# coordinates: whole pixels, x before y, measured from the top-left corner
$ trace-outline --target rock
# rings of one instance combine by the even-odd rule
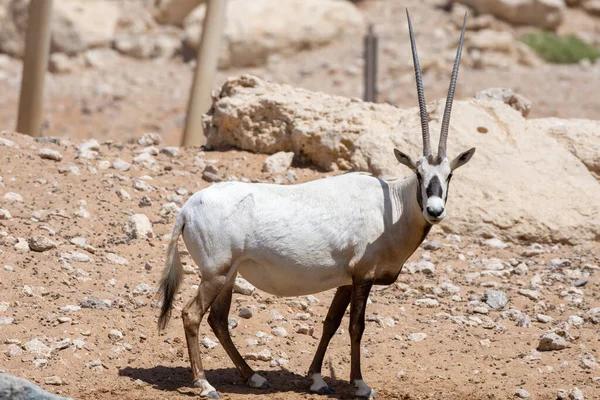
[[[152,201],[150,197],[146,195],[145,195],[140,198],[139,203],[138,202],[139,207],[149,207],[153,205]]]
[[[15,249],[21,252],[26,252],[30,251],[29,245],[27,241],[23,238],[17,238],[17,242],[14,246]]]
[[[37,235],[30,238],[28,242],[30,249],[37,252],[42,252],[50,250],[56,248],[57,244],[46,237],[42,235]]]
[[[119,158],[114,161],[113,162],[111,166],[114,169],[121,171],[127,171],[131,168],[131,164]]]
[[[359,10],[349,2],[332,0],[287,0],[285,6],[280,6],[269,0],[254,0],[250,2],[243,0],[230,0],[227,8],[226,23],[221,48],[220,67],[232,66],[236,67],[257,66],[264,64],[272,54],[295,54],[298,50],[320,46],[349,35],[363,34],[365,27],[364,18]],[[188,46],[194,49],[198,47],[206,9],[205,5],[200,5],[184,20],[185,40]]]
[[[112,303],[108,300],[103,300],[98,298],[92,297],[87,298],[86,296],[80,303],[81,308],[85,308],[97,310],[110,310],[112,307]]]
[[[484,295],[485,301],[488,306],[495,310],[499,310],[504,308],[507,304],[508,300],[506,293],[502,291],[492,290],[487,290]]]
[[[84,57],[85,65],[89,67],[94,68],[101,70],[107,69],[113,67],[118,63],[120,55],[114,50],[109,48],[93,48],[95,49],[90,49],[85,52]]]
[[[600,1],[596,0],[584,0],[581,6],[587,12],[592,15],[599,16],[600,16]]]
[[[56,396],[44,390],[40,387],[26,380],[4,373],[0,373],[0,398],[8,400],[69,400],[63,397]]]
[[[66,74],[74,72],[77,68],[75,60],[67,55],[63,53],[54,53],[50,55],[48,67],[50,72],[60,74]]]
[[[157,146],[161,144],[162,140],[162,138],[157,133],[151,132],[150,133],[146,133],[141,136],[138,140],[137,142],[139,145],[147,147],[148,146],[153,146],[153,145]]]
[[[207,182],[214,183],[221,182],[222,180],[223,179],[219,176],[213,173],[206,171],[204,171],[201,178]]]
[[[540,297],[541,296],[540,292],[536,291],[537,290],[524,289],[520,289],[519,288],[518,293],[532,300],[537,301]]]
[[[67,252],[65,253],[61,253],[60,256],[63,259],[68,261],[79,262],[89,263],[93,261],[89,256],[83,253],[79,252]]]
[[[582,287],[586,285],[589,281],[586,279],[582,279],[577,281],[572,285],[575,287]]]
[[[144,181],[140,179],[134,179],[133,184],[133,188],[136,190],[140,191],[151,192],[155,190],[151,185]]]
[[[440,249],[441,247],[441,243],[439,240],[435,239],[432,240],[427,242],[423,245],[423,248],[426,250],[435,251]]]
[[[452,115],[456,133],[449,137],[447,153],[451,156],[473,145],[478,148],[477,168],[461,169],[461,179],[453,180],[454,196],[448,205],[448,214],[456,216],[441,226],[458,234],[475,235],[490,232],[500,239],[511,238],[548,243],[556,242],[571,243],[592,240],[600,235],[600,185],[584,165],[549,132],[554,129],[563,129],[568,133],[583,130],[592,132],[600,130],[600,122],[583,120],[527,119],[504,102],[488,99],[455,101]],[[325,170],[348,169],[367,171],[379,176],[405,176],[410,173],[394,159],[392,148],[396,147],[411,154],[421,154],[422,143],[417,109],[402,110],[385,104],[364,103],[359,100],[327,95],[263,81],[255,77],[246,75],[238,78],[230,78],[215,95],[213,105],[203,120],[208,149],[214,149],[234,147],[259,153],[293,152]],[[443,111],[444,100],[430,105],[432,131],[436,130]],[[547,150],[542,154],[517,149],[541,147]],[[563,182],[563,191],[555,191],[555,181]],[[285,115],[285,125],[282,119],[273,119],[273,115]],[[503,154],[502,162],[493,154]],[[573,204],[574,197],[582,200]]]
[[[287,331],[285,328],[281,327],[275,327],[272,329],[272,333],[274,336],[283,337],[287,337]]]
[[[114,329],[112,329],[109,331],[108,338],[114,341],[122,340],[123,338],[124,337],[122,332],[118,330]]]
[[[52,385],[57,386],[63,385],[63,380],[59,377],[55,375],[53,376],[51,376],[44,379],[44,383],[48,385]]]
[[[476,9],[479,14],[491,14],[512,24],[519,25],[531,25],[545,29],[556,29],[562,22],[565,16],[566,6],[563,0],[457,0],[459,2]]]
[[[567,321],[569,325],[574,327],[576,328],[580,328],[582,327],[584,323],[584,319],[576,315],[572,315],[568,317]]]
[[[538,322],[545,323],[551,323],[553,320],[553,318],[547,315],[543,314],[537,314],[536,313],[535,318]]]
[[[156,21],[162,24],[167,24],[171,25],[182,26],[185,19],[195,8],[201,4],[205,3],[206,0],[158,0],[154,14],[154,17]]]
[[[170,157],[177,157],[180,153],[180,147],[168,146],[163,148],[160,151],[161,154],[164,154]]]
[[[584,400],[584,398],[583,394],[579,388],[576,387],[572,389],[569,394],[569,399],[572,400]]]
[[[20,194],[12,192],[7,192],[3,197],[4,200],[11,202],[23,202],[24,200],[22,196]]]
[[[52,18],[52,50],[74,55],[88,48],[108,46],[112,41],[120,13],[119,5],[109,1],[100,1],[71,0],[55,2]]]
[[[133,214],[129,219],[126,224],[124,228],[125,233],[132,239],[145,238],[152,238],[154,235],[153,231],[152,224],[147,216],[143,214]]]
[[[239,276],[235,278],[234,285],[233,289],[234,293],[237,293],[249,296],[250,295],[254,292],[255,288],[255,287],[243,278]]]
[[[113,253],[107,253],[106,255],[106,259],[109,261],[114,264],[121,265],[127,265],[128,263],[127,259],[124,258]]]
[[[8,220],[12,218],[12,216],[10,212],[8,210],[4,209],[0,209],[0,220]]]
[[[420,307],[431,308],[439,307],[441,305],[440,304],[437,300],[428,298],[423,298],[425,299],[417,299],[414,304]]]
[[[263,172],[274,173],[282,173],[287,171],[291,166],[294,155],[293,152],[278,152],[266,158],[263,165],[262,170]]]
[[[419,342],[424,340],[427,338],[427,334],[423,333],[412,333],[407,335],[409,336],[407,337],[409,341]]]
[[[529,393],[529,392],[523,389],[517,389],[515,392],[515,397],[517,398],[528,399],[531,397]]]
[[[489,247],[497,249],[503,249],[507,247],[508,245],[499,239],[495,238],[490,239],[486,240],[483,243]]]
[[[476,95],[476,99],[481,100],[496,100],[501,101],[510,106],[514,109],[520,112],[523,117],[527,117],[532,108],[532,102],[523,96],[515,92],[511,89],[505,88],[492,88],[478,92]]]
[[[247,360],[272,361],[272,356],[270,351],[268,349],[264,349],[258,353],[247,353],[245,357],[246,361]]]
[[[218,342],[217,342],[214,340],[207,337],[204,337],[201,341],[200,343],[206,348],[210,350],[218,346]]]
[[[248,308],[243,307],[245,308],[241,308],[238,313],[238,316],[245,319],[248,319],[252,318],[253,314],[251,310]]]
[[[544,125],[549,126],[548,133],[557,140],[577,158],[581,161],[595,178],[600,182],[600,148],[600,144],[597,138],[597,129],[594,124],[587,121],[581,121],[578,125],[578,129],[572,129],[569,124],[561,120],[551,119],[554,123]]]
[[[24,344],[24,348],[27,352],[31,354],[40,356],[49,357],[52,351],[50,347],[44,344],[41,340],[35,338]]]
[[[60,161],[64,158],[63,157],[61,153],[55,150],[44,148],[38,152],[38,154],[42,159],[46,159],[54,161]]]
[[[548,351],[561,350],[566,348],[567,346],[565,339],[555,333],[546,333],[541,338],[537,348],[538,351]]]

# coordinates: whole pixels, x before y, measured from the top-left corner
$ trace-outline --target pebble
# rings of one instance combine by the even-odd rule
[[[178,147],[168,146],[163,148],[160,151],[160,153],[164,154],[170,157],[176,157],[180,154],[180,150]]]
[[[524,314],[517,318],[516,325],[517,327],[526,328],[530,328],[531,326],[531,320],[529,316]]]
[[[582,279],[577,281],[572,285],[575,287],[581,287],[585,286],[588,282],[588,280],[586,279]]]
[[[569,394],[569,399],[572,400],[584,400],[584,398],[583,394],[579,388],[576,387],[572,389]]]
[[[38,154],[42,159],[46,159],[54,161],[61,161],[63,158],[62,154],[58,151],[46,148],[42,148],[38,153]]]
[[[14,318],[10,317],[0,317],[0,325],[10,325],[14,323]]]
[[[245,359],[248,360],[270,361],[272,360],[272,355],[269,349],[263,349],[263,350],[257,353],[247,353]]]
[[[519,263],[514,269],[514,273],[517,275],[523,276],[528,274],[529,270],[528,266],[524,263]]]
[[[521,295],[530,299],[531,300],[537,301],[540,297],[541,295],[539,291],[528,289],[519,289],[518,292]]]
[[[0,209],[0,220],[8,220],[12,218],[12,216],[10,212],[8,210],[4,209]]]
[[[425,298],[421,299],[417,299],[414,303],[416,306],[428,308],[432,308],[439,307],[440,305],[439,301],[435,299]]]
[[[492,239],[485,240],[483,243],[489,247],[497,249],[503,249],[507,247],[508,247],[508,245],[499,239],[495,238],[490,238]]]
[[[123,338],[123,334],[121,331],[114,329],[113,329],[109,331],[108,337],[112,340],[116,341],[124,339]]]
[[[146,147],[155,145],[156,146],[161,144],[162,140],[161,136],[159,134],[152,132],[148,133],[145,133],[138,139],[137,143],[141,146],[142,146]]]
[[[547,315],[543,314],[537,314],[536,313],[535,318],[538,322],[545,323],[551,323],[553,320],[553,318]]]
[[[119,158],[112,162],[112,168],[123,172],[127,171],[131,168],[131,164]]]
[[[15,249],[22,252],[26,252],[30,251],[29,245],[27,241],[23,238],[17,238],[17,242],[14,246]]]
[[[202,174],[202,179],[206,181],[206,182],[213,183],[221,182],[222,180],[222,178],[214,173],[206,171],[205,170]]]
[[[23,351],[19,345],[12,343],[7,346],[7,348],[4,353],[7,357],[17,357],[22,355]]]
[[[138,204],[139,207],[149,207],[153,205],[152,201],[150,197],[146,195],[145,195],[141,197]]]
[[[264,162],[262,169],[263,172],[272,173],[283,173],[287,171],[291,166],[294,156],[294,152],[285,152],[281,151],[267,157]]]
[[[492,290],[487,290],[484,295],[485,301],[488,306],[495,310],[499,310],[504,308],[507,304],[508,300],[506,293],[502,291]]]
[[[83,253],[77,252],[66,252],[60,254],[60,257],[65,260],[69,261],[78,262],[89,263],[93,261],[89,256]]]
[[[50,347],[44,344],[41,340],[35,338],[24,344],[24,349],[29,353],[35,355],[39,355],[49,357],[52,351]]]
[[[234,285],[233,289],[234,293],[238,293],[240,294],[249,296],[250,295],[255,291],[255,287],[243,278],[239,276],[235,278]]]
[[[312,336],[314,332],[314,328],[313,327],[306,324],[300,324],[297,329],[296,332],[297,333]]]
[[[63,381],[60,377],[56,376],[51,376],[44,379],[44,383],[48,385],[54,385],[56,386],[63,385]]]
[[[527,399],[531,397],[529,393],[526,390],[522,389],[517,389],[515,392],[515,397],[520,398]]]
[[[253,314],[251,310],[248,308],[243,307],[243,308],[240,309],[238,313],[238,316],[245,319],[249,319],[252,318]]]
[[[154,236],[152,224],[149,219],[145,214],[132,214],[129,218],[124,227],[124,230],[128,237],[132,239],[145,238],[151,238]]]
[[[555,333],[546,333],[541,338],[537,348],[538,351],[552,351],[565,349],[567,346],[565,339]]]
[[[147,192],[151,192],[155,190],[151,185],[144,181],[140,179],[134,179],[133,182],[133,187],[135,190]]]
[[[210,338],[206,337],[204,337],[201,341],[200,343],[206,348],[210,350],[218,346],[218,342]]]
[[[282,327],[273,327],[271,331],[274,336],[281,337],[287,337],[288,334],[286,329]]]
[[[441,243],[439,240],[435,239],[432,240],[427,242],[423,245],[423,248],[426,250],[435,251],[440,249],[441,247]]]
[[[80,303],[81,308],[85,308],[97,310],[110,310],[112,307],[112,302],[108,300],[103,300],[98,298],[92,297],[87,298],[86,296]]]
[[[106,255],[106,259],[111,262],[115,264],[122,265],[126,265],[128,264],[128,260],[116,254],[112,253],[107,253]]]
[[[3,199],[12,202],[23,202],[24,200],[22,196],[20,194],[12,192],[8,192],[4,195]]]
[[[233,329],[237,327],[238,326],[238,322],[236,318],[230,317],[228,319],[228,325],[229,329]]]
[[[582,327],[584,323],[584,319],[580,317],[575,315],[572,315],[568,317],[567,321],[569,325],[577,328],[581,328]]]
[[[42,235],[37,235],[30,238],[28,242],[29,248],[34,251],[38,252],[42,252],[50,250],[56,248],[57,244],[46,237]]]
[[[304,320],[309,320],[311,317],[312,316],[308,313],[296,313],[294,319],[299,320],[306,321]]]
[[[427,338],[427,334],[423,333],[412,333],[407,335],[407,337],[409,341],[419,342],[424,340]]]

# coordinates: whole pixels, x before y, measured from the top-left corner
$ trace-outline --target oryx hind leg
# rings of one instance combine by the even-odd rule
[[[323,324],[323,332],[317,349],[309,370],[309,375],[313,380],[310,391],[320,394],[332,394],[335,392],[326,384],[321,375],[322,364],[329,343],[339,326],[350,301],[352,293],[352,286],[344,286],[338,288],[335,294],[326,317]]]
[[[350,381],[357,389],[356,396],[361,397],[371,398],[376,396],[375,392],[366,384],[362,378],[361,367],[361,342],[365,326],[365,317],[367,301],[373,282],[368,280],[358,280],[353,283],[352,290],[352,294],[350,310],[350,321],[349,328],[351,340],[351,370]]]
[[[199,326],[204,315],[227,284],[227,276],[218,275],[216,276],[207,276],[203,278],[199,286],[197,294],[186,305],[182,311],[182,316],[194,382],[194,386],[201,388],[201,396],[211,398],[220,398],[214,387],[207,381],[202,364],[198,336]]]
[[[249,386],[257,388],[268,388],[269,385],[267,380],[253,371],[240,354],[233,342],[229,333],[228,320],[232,297],[233,279],[223,289],[212,304],[208,318],[208,322],[219,341],[242,376],[243,379]]]

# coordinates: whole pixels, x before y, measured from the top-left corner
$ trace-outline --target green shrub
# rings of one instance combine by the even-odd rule
[[[542,32],[526,34],[521,40],[538,53],[543,58],[547,61],[553,63],[568,64],[577,63],[584,59],[588,59],[593,62],[600,57],[600,49],[594,47],[575,35],[571,35],[564,37],[559,36],[553,33],[542,31]]]

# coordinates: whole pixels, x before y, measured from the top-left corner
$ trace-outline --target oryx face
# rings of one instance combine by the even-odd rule
[[[446,145],[450,123],[450,118],[464,38],[466,23],[466,13],[464,21],[457,53],[454,65],[443,119],[437,157],[431,153],[428,113],[427,112],[417,51],[410,16],[407,9],[407,14],[416,81],[420,112],[423,141],[423,156],[415,161],[409,156],[396,149],[394,151],[395,155],[399,162],[411,168],[415,173],[418,181],[417,200],[422,212],[423,216],[430,224],[440,223],[446,215],[446,204],[450,182],[454,170],[468,162],[475,151],[475,147],[466,151],[450,162],[446,155]]]
[[[409,156],[396,149],[394,151],[395,155],[399,162],[405,165],[413,170],[416,176],[418,184],[417,194],[417,201],[422,211],[422,215],[429,223],[434,224],[441,222],[446,216],[446,205],[450,183],[454,171],[461,166],[467,163],[475,152],[475,147],[462,153],[450,162],[447,157],[435,157],[431,156],[427,157],[423,156],[419,160],[415,161]]]

